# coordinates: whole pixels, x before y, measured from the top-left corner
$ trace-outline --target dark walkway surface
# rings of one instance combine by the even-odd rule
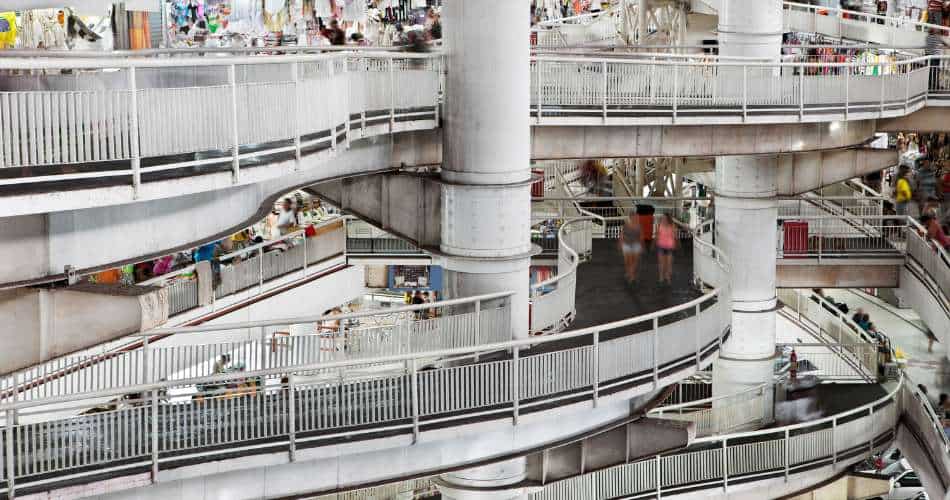
[[[702,295],[693,285],[692,248],[689,241],[683,241],[674,255],[673,285],[659,285],[657,258],[655,250],[648,251],[641,257],[637,280],[632,287],[625,282],[623,259],[616,240],[594,239],[593,244],[592,260],[579,266],[578,273],[576,307],[576,318],[570,329],[576,329],[608,323],[646,314],[685,303]]]
[[[776,426],[795,424],[818,419],[845,412],[865,405],[884,397],[887,393],[884,387],[878,384],[820,384],[812,389],[793,392],[787,395],[786,401],[776,403]]]

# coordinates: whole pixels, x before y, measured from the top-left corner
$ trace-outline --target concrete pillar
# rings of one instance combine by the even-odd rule
[[[524,481],[526,474],[526,458],[522,457],[508,461],[464,470],[441,475],[437,483],[443,499],[450,500],[503,500],[526,499],[527,493],[524,487],[513,487]]]
[[[733,394],[749,387],[769,382],[772,376],[776,328],[776,284],[777,192],[777,157],[719,157],[716,162],[716,212],[717,242],[729,258],[731,265],[732,309],[732,332],[713,368],[713,392],[715,396]]]
[[[529,0],[447,0],[443,10],[447,70],[443,141],[441,250],[445,256],[447,295],[461,297],[496,291],[517,291],[517,296],[512,301],[512,338],[525,338],[528,334],[528,269],[530,265],[530,126],[528,114],[523,111],[529,107]]]
[[[772,380],[776,326],[776,300],[777,176],[777,157],[759,156],[719,157],[716,161],[716,207],[717,241],[731,261],[732,311],[732,332],[713,368],[713,396],[732,394]],[[782,33],[782,0],[722,0],[719,12],[718,30],[720,56],[779,59]],[[731,73],[727,75],[734,87],[743,88],[743,77],[750,89],[757,83],[755,72],[744,75]],[[767,392],[767,420],[771,420],[771,390]]]

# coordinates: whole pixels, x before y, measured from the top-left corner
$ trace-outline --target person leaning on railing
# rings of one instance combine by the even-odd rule
[[[929,89],[935,90],[940,88],[940,80],[941,60],[936,56],[940,56],[944,47],[950,46],[941,37],[939,28],[930,28],[926,37],[924,54],[930,56]]]

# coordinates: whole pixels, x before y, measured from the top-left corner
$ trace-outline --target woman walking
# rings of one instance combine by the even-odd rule
[[[669,214],[664,214],[657,229],[657,247],[659,274],[659,283],[672,284],[673,251],[677,248],[678,242],[676,236],[676,228],[672,218]]]
[[[631,212],[622,230],[620,243],[624,261],[625,273],[626,281],[630,284],[634,283],[636,279],[639,258],[642,253],[643,249],[641,238],[641,229],[638,217],[635,212]]]

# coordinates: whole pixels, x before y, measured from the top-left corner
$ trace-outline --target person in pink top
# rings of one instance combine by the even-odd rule
[[[657,229],[657,237],[656,241],[658,258],[659,276],[659,283],[672,284],[673,253],[679,245],[676,236],[676,227],[670,214],[664,214]]]

